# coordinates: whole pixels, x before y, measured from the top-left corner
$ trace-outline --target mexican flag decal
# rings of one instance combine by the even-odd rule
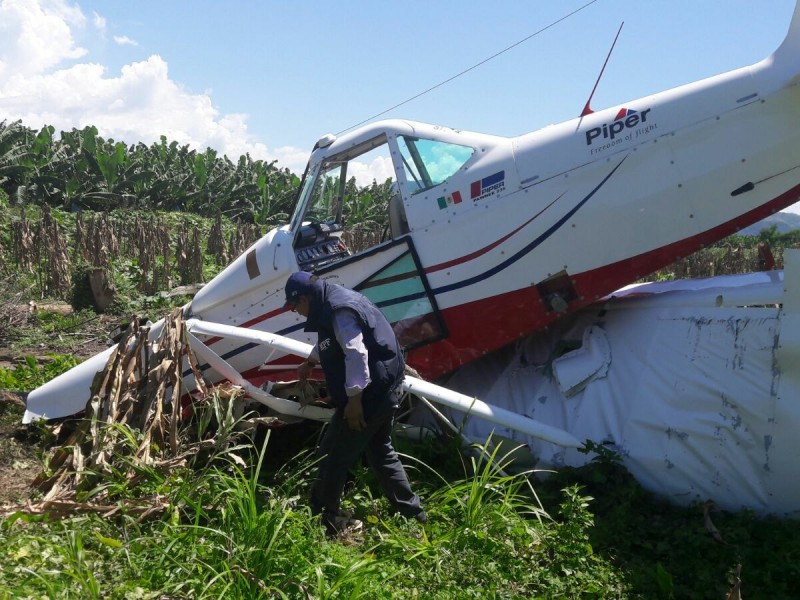
[[[461,203],[462,199],[461,195],[459,191],[456,191],[449,195],[441,197],[437,199],[438,205],[440,209],[444,209],[451,205]]]

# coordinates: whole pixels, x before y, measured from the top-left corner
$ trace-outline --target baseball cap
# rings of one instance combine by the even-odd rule
[[[317,276],[305,271],[299,271],[292,274],[288,279],[285,286],[286,301],[284,307],[288,308],[294,306],[298,303],[300,296],[308,295],[312,295],[315,285],[318,280]]]

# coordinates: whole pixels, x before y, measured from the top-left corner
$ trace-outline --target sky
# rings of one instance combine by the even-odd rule
[[[621,23],[622,32],[591,104],[597,110],[753,63],[769,55],[785,37],[795,0],[457,0],[345,0],[341,2],[263,0],[0,0],[0,120],[20,120],[31,129],[53,124],[57,131],[96,125],[102,137],[150,145],[162,135],[199,150],[209,147],[234,159],[245,153],[301,174],[314,143],[325,133],[340,133],[367,119],[403,118],[496,135],[515,136],[576,117],[587,100]],[[474,66],[469,71],[415,99],[408,100]]]

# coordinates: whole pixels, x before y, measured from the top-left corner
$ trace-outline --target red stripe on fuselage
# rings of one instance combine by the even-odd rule
[[[298,379],[298,368],[302,362],[302,358],[289,354],[267,364],[271,367],[281,366],[286,368],[281,370],[261,370],[261,365],[256,366],[242,372],[241,375],[252,384],[260,387],[265,382],[269,380],[274,381],[290,381]],[[323,379],[322,371],[317,367],[314,371],[313,377]]]

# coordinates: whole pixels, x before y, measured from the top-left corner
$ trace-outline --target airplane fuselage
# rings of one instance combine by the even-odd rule
[[[406,121],[381,121],[331,141],[330,136],[312,155],[293,223],[269,235],[247,253],[251,264],[265,265],[251,280],[244,256],[194,299],[191,312],[200,318],[265,329],[314,341],[300,331],[303,319],[281,311],[283,282],[290,272],[302,268],[371,295],[401,331],[413,329],[413,321],[428,317],[405,342],[409,349],[408,362],[427,378],[437,377],[540,328],[554,320],[777,211],[800,200],[800,90],[794,81],[800,62],[788,41],[775,55],[757,64],[610,108],[515,138],[505,138]],[[323,174],[333,165],[352,164],[381,146],[386,148],[407,226],[393,229],[390,240],[350,255],[343,253],[324,261],[335,235],[308,244],[301,241]],[[423,143],[434,145],[452,161],[462,162],[440,181],[424,173],[441,167],[432,157],[425,161]],[[251,377],[264,377],[256,347],[245,351],[232,346],[222,351],[235,362],[239,354],[253,354],[240,365]],[[387,267],[407,250],[415,260],[389,273]],[[237,308],[248,307],[244,314],[231,308],[231,290],[238,290]]]

